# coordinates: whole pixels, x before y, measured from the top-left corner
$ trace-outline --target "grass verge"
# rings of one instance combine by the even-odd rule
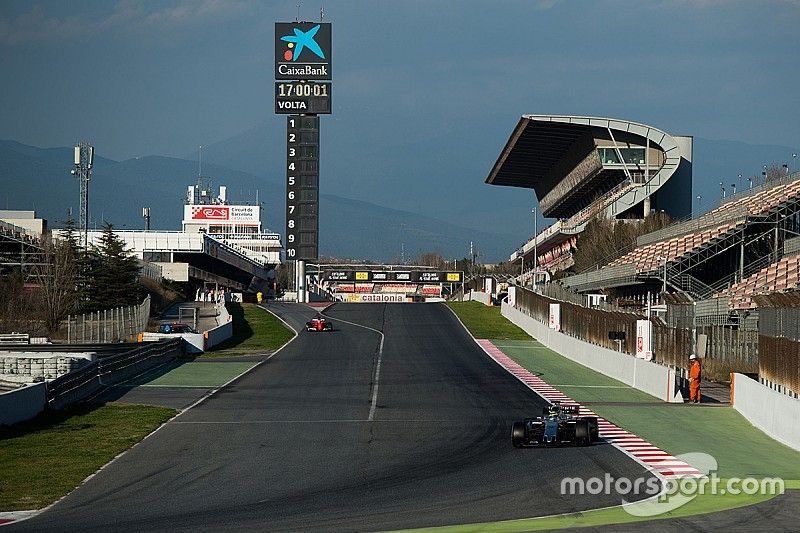
[[[202,357],[214,357],[251,354],[255,352],[272,351],[277,349],[293,337],[294,333],[290,330],[275,316],[254,304],[242,303],[244,304],[231,303],[227,305],[233,321],[233,336],[213,349],[205,353]]]
[[[473,301],[465,302],[448,302],[447,304],[456,314],[475,338],[484,339],[523,340],[531,340],[531,337],[520,328],[513,324],[500,314],[500,307],[489,306]]]
[[[26,510],[42,508],[73,490],[81,481],[122,452],[141,440],[176,413],[175,409],[137,405],[114,405],[94,406],[82,405],[63,411],[44,414],[31,421],[0,430],[0,511]]]

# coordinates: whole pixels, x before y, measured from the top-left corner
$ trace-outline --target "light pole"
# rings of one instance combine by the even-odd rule
[[[719,184],[721,188],[721,192],[723,200],[726,196],[726,193],[725,188],[723,182],[720,182]]]
[[[697,212],[698,216],[700,213],[700,212],[702,205],[702,195],[697,195],[696,197],[698,205]]]

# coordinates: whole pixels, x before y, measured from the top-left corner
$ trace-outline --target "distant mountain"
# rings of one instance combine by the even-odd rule
[[[535,200],[530,190],[485,185],[483,181],[507,135],[503,124],[491,132],[477,132],[463,125],[454,125],[452,136],[437,138],[399,139],[391,135],[375,141],[371,152],[361,151],[352,139],[326,138],[324,126],[321,171],[321,254],[383,261],[400,255],[401,245],[409,258],[421,251],[437,250],[447,257],[465,257],[471,240],[485,262],[505,259],[534,232],[531,210]],[[142,228],[141,207],[151,207],[153,228],[179,230],[186,187],[195,182],[198,169],[196,155],[187,154],[187,159],[151,156],[119,161],[104,158],[98,152],[90,189],[90,224],[100,226],[104,218],[119,227]],[[203,147],[203,174],[213,176],[215,186],[227,185],[231,201],[255,202],[256,192],[263,207],[264,228],[283,234],[285,177],[282,172],[285,159],[282,121],[276,120],[217,144]],[[62,224],[70,207],[77,216],[79,186],[72,175],[72,148],[39,148],[12,141],[0,141],[0,208],[35,209],[55,226]],[[729,192],[731,183],[746,187],[748,175],[759,175],[763,165],[794,164],[789,147],[694,138],[694,197],[701,195],[703,212],[718,204],[721,181]],[[495,145],[487,145],[485,138],[496,139]]]
[[[387,126],[364,124],[361,128],[369,143],[360,143],[358,139],[335,136],[326,119],[344,120],[325,116],[321,122],[320,185],[322,193],[351,198],[394,209],[407,211],[445,220],[463,227],[509,235],[518,244],[533,232],[531,212],[534,203],[532,191],[485,185],[484,181],[514,124],[496,123],[490,132],[479,130],[467,121],[451,125],[449,135],[429,136],[419,132],[413,139]],[[286,156],[284,117],[276,117],[257,127],[220,142],[203,147],[203,160],[258,175],[274,176],[281,181],[285,179],[283,168]],[[195,153],[186,155],[187,159],[198,159]],[[494,145],[485,141],[492,137]]]
[[[364,259],[387,260],[401,254],[401,242],[408,258],[421,251],[437,250],[447,257],[466,257],[471,239],[484,260],[497,260],[507,255],[507,251],[519,244],[513,237],[490,231],[478,231],[439,219],[323,193],[321,197],[321,254]],[[90,187],[90,226],[101,226],[104,219],[112,222],[117,228],[142,228],[141,207],[151,207],[153,229],[179,230],[186,187],[196,181],[197,165],[195,161],[158,156],[147,156],[118,162],[96,156]],[[78,184],[71,174],[72,148],[43,149],[8,141],[0,141],[0,181],[5,198],[0,195],[0,207],[12,209],[34,209],[54,226],[62,225],[69,209],[78,217]],[[283,179],[267,178],[205,162],[202,173],[213,177],[215,186],[226,185],[231,201],[255,201],[257,191],[262,208],[265,229],[283,233],[284,216]]]
[[[423,132],[410,139],[388,127],[378,128],[373,125],[363,125],[371,147],[368,151],[354,139],[332,136],[324,120],[321,126],[321,188],[323,193],[333,194],[446,220],[460,226],[514,236],[514,248],[533,233],[532,208],[536,203],[531,190],[485,185],[484,180],[515,124],[496,123],[477,130],[466,116],[461,124],[452,124],[447,136],[425,137]],[[740,142],[712,140],[695,137],[694,142],[693,167],[694,185],[694,209],[698,209],[697,194],[702,196],[701,211],[717,206],[721,195],[719,182],[725,182],[727,191],[739,175],[759,174],[763,165],[792,163],[791,155],[799,150],[775,145],[752,145]],[[274,117],[257,127],[203,149],[203,160],[261,175],[276,175],[276,181],[283,181],[282,170],[285,159],[284,118]],[[552,222],[540,219],[539,228]],[[736,187],[747,186],[744,178]],[[511,249],[500,255],[507,258]]]

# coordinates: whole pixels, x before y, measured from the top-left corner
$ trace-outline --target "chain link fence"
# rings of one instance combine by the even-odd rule
[[[110,343],[136,340],[137,335],[147,328],[150,312],[151,301],[149,294],[140,305],[113,308],[79,315],[70,315],[67,319],[67,344],[96,343]]]

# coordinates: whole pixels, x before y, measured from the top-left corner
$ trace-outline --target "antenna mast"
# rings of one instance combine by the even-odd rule
[[[93,164],[93,146],[85,142],[81,142],[74,147],[74,168],[70,173],[78,178],[80,189],[80,203],[79,232],[81,243],[85,250],[88,245],[88,207],[89,185]]]
[[[199,159],[198,174],[198,178],[202,177],[202,145],[200,145],[199,148]]]

